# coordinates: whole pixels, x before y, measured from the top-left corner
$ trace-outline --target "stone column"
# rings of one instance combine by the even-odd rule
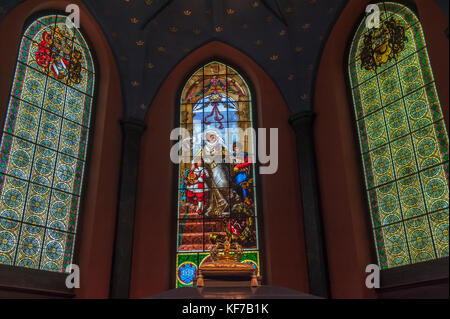
[[[289,122],[295,131],[296,137],[296,145],[298,156],[298,164],[301,190],[306,248],[309,280],[310,294],[323,297],[329,297],[329,289],[325,248],[324,243],[323,228],[319,203],[320,203],[315,161],[315,151],[313,135],[314,112],[310,111],[303,111],[290,115]]]
[[[131,270],[132,258],[134,225],[136,197],[141,136],[146,126],[142,120],[128,118],[121,121],[123,133],[120,186],[119,191],[119,198],[116,225],[111,277],[110,298],[128,298],[129,294]]]

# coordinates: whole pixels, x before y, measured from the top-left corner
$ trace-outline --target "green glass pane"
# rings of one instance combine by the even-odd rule
[[[361,97],[361,102],[363,111],[365,115],[373,113],[381,108],[381,104],[380,95],[376,78],[372,78],[371,80],[365,82],[358,87],[358,90]]]
[[[19,51],[17,66],[1,144],[0,171],[0,263],[57,272],[65,272],[66,266],[71,263],[74,244],[81,190],[88,135],[87,127],[89,120],[92,100],[75,89],[92,94],[94,87],[94,75],[84,70],[83,66],[93,72],[93,64],[90,52],[78,31],[76,33],[80,56],[76,57],[73,45],[74,30],[67,29],[64,16],[49,15],[41,17],[30,24],[25,31]],[[52,48],[54,54],[50,57],[43,48]],[[80,58],[81,62],[77,65],[76,58]]]
[[[448,201],[447,203],[447,208],[444,209],[430,215],[430,222],[433,235],[434,245],[435,245],[438,258],[443,258],[448,256],[449,244],[449,216]]]
[[[445,126],[428,55],[421,25],[413,12],[401,4],[390,2],[384,2],[387,20],[393,18],[404,28],[406,39],[403,49],[395,56],[387,59],[371,71],[357,71],[361,66],[359,59],[365,33],[363,20],[356,34],[350,51],[349,64],[349,71],[360,143],[368,197],[379,264],[384,269],[448,256],[448,134]],[[380,40],[379,44],[386,43]]]

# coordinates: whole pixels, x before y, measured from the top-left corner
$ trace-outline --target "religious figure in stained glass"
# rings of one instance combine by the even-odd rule
[[[186,185],[187,193],[187,202],[198,205],[196,211],[199,214],[203,214],[203,207],[207,206],[208,194],[208,189],[207,182],[210,177],[208,170],[204,168],[204,160],[200,157],[196,157],[191,169],[187,174],[185,179],[187,186]]]
[[[77,28],[70,29],[65,25],[66,15],[46,15],[32,22],[26,29],[22,37],[1,143],[0,172],[0,263],[4,264],[58,272],[64,272],[67,266],[72,263],[89,132],[95,75],[92,57],[85,40]]]
[[[421,24],[414,12],[404,5],[392,2],[378,3],[380,10],[380,29],[367,29],[363,20],[354,37],[350,51],[348,68],[365,178],[366,188],[379,264],[384,269],[445,257],[449,255],[448,217],[449,213],[449,179],[448,136],[437,92]]]
[[[248,140],[240,140],[240,132],[253,127],[251,95],[246,83],[236,71],[222,63],[212,61],[193,74],[186,84],[181,97],[180,123],[182,128],[188,130],[190,138],[186,139],[190,150],[185,160],[181,162],[179,169],[178,226],[177,247],[177,287],[192,286],[201,264],[211,259],[209,252],[216,238],[229,236],[232,240],[240,242],[245,249],[241,262],[250,263],[254,268],[256,273],[259,273],[259,256],[257,216],[253,163],[249,154],[254,153],[252,143]]]
[[[204,145],[194,157],[205,162],[209,177],[207,181],[209,185],[210,193],[209,204],[205,214],[210,217],[220,217],[229,213],[230,204],[228,199],[231,195],[229,187],[230,183],[229,183],[226,164],[223,163],[225,158],[229,155],[223,140],[218,132],[210,129],[205,134]],[[221,122],[218,126],[224,126]]]

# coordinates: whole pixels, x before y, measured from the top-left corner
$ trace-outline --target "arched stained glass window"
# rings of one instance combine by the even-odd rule
[[[80,32],[76,28],[70,29],[65,25],[66,17],[59,15],[46,15],[32,22],[25,31],[21,41],[16,69],[2,135],[0,161],[0,263],[58,272],[64,272],[67,265],[71,263],[75,241],[82,182],[84,173],[94,86],[94,70],[93,61],[87,44]]]
[[[227,237],[242,244],[244,251],[241,262],[252,264],[256,273],[260,274],[257,204],[255,198],[256,188],[254,175],[255,167],[250,154],[255,154],[251,134],[249,139],[244,138],[240,132],[253,127],[252,95],[244,79],[233,68],[218,62],[212,62],[200,68],[189,78],[183,90],[180,103],[180,126],[187,131],[191,139],[187,140],[189,152],[182,153],[184,157],[179,167],[179,180],[177,220],[177,240],[176,287],[191,286],[201,264],[210,260],[209,252],[215,239]]]
[[[449,255],[448,218],[449,211],[448,154],[448,137],[421,25],[416,15],[408,7],[392,2],[383,2],[378,4],[381,14],[380,28],[367,29],[363,20],[360,25],[353,40],[350,52],[348,69],[354,105],[356,124],[359,136],[369,206],[379,264],[383,269],[445,257]]]

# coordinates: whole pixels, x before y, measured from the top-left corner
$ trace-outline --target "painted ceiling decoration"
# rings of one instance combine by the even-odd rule
[[[345,0],[324,1],[304,0],[296,1],[284,0],[155,0],[150,3],[141,0],[93,1],[85,0],[86,6],[94,13],[108,37],[114,52],[117,56],[126,56],[127,60],[118,62],[126,98],[128,116],[139,117],[145,116],[148,107],[144,109],[140,105],[150,105],[161,84],[177,64],[192,51],[213,40],[217,40],[230,45],[246,54],[265,70],[277,85],[291,110],[298,111],[309,106],[313,76],[325,37],[345,4]],[[129,84],[134,81],[141,83],[137,88]],[[108,11],[109,15],[105,16],[104,11]],[[113,31],[117,37],[111,37]],[[141,94],[135,94],[138,88]],[[133,94],[125,93],[131,90]]]
[[[82,0],[85,5],[101,27],[108,40],[119,69],[125,103],[125,116],[144,118],[148,108],[164,80],[182,59],[196,49],[214,40],[223,42],[241,51],[255,61],[274,80],[292,112],[310,108],[314,76],[320,58],[321,52],[332,27],[346,4],[347,0]],[[4,17],[9,11],[24,0],[2,0],[0,4],[0,20]]]

